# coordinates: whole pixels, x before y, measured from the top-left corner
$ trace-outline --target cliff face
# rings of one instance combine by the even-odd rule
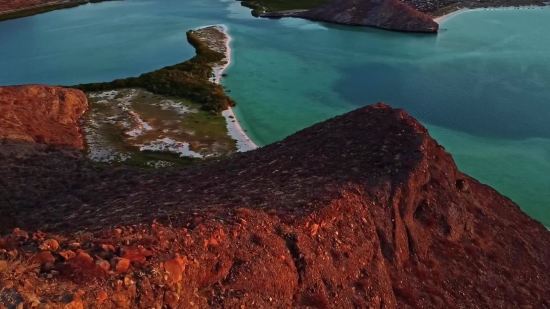
[[[61,146],[68,146],[80,149],[83,148],[83,140],[78,128],[78,120],[88,107],[87,99],[82,91],[62,88],[38,85],[31,85],[27,86],[0,87],[0,140],[5,139],[13,141],[22,141],[30,143],[40,143]]]
[[[51,301],[50,308],[62,307],[60,295],[81,291],[68,298],[73,303],[91,305],[102,304],[104,308],[147,308],[165,305],[170,308],[430,308],[550,308],[550,234],[542,225],[529,218],[512,201],[457,170],[451,156],[429,136],[426,129],[402,110],[378,103],[310,127],[274,144],[197,168],[146,172],[121,168],[105,171],[53,150],[32,158],[3,157],[0,166],[0,221],[0,230],[5,233],[16,227],[34,231],[38,229],[51,233],[28,235],[18,229],[0,241],[0,247],[23,250],[31,258],[39,245],[54,252],[32,257],[43,264],[41,270],[45,277],[53,267],[59,281],[47,281],[38,276],[18,290],[23,298],[36,293]],[[55,250],[46,239],[55,237],[53,233],[64,234]],[[64,250],[82,249],[75,258]],[[24,283],[11,278],[13,289]]]
[[[289,13],[293,17],[299,17],[317,21],[331,22],[348,25],[369,26],[392,30],[414,32],[425,32],[434,33],[438,31],[439,26],[430,16],[416,10],[405,3],[398,0],[334,0],[318,8],[311,9],[303,12]],[[271,14],[264,14],[266,18]]]

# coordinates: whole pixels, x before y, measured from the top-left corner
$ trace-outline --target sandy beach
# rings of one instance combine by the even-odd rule
[[[436,18],[433,20],[439,24],[440,24],[444,21],[456,15],[463,13],[467,11],[469,11],[472,9],[461,9],[459,10],[458,10],[448,14]]]
[[[542,6],[523,6],[519,7],[497,7],[483,8],[461,9],[442,16],[436,18],[433,20],[439,24],[440,24],[454,16],[467,12],[475,11],[488,10],[502,10],[523,9],[546,9],[546,7]]]
[[[237,151],[242,152],[249,151],[259,148],[253,141],[252,142],[240,125],[231,107],[227,108],[229,109],[223,111],[222,114],[226,120],[228,133],[230,137],[234,139],[237,143]],[[225,64],[219,66],[213,67],[214,77],[212,81],[219,84],[223,73],[230,64],[231,62],[231,50],[230,45],[231,37],[228,33],[228,28],[224,25],[210,25],[196,29],[200,29],[214,26],[225,35],[225,50],[224,52],[226,56],[225,60]]]

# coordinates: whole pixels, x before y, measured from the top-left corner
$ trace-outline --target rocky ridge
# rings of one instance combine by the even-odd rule
[[[261,17],[273,18],[286,17],[296,17],[316,21],[330,22],[347,25],[362,26],[368,26],[391,30],[411,32],[421,32],[436,33],[440,26],[428,15],[414,9],[404,2],[397,0],[333,0],[320,7],[303,11],[281,12],[272,12],[261,14]]]
[[[247,308],[550,308],[550,234],[541,224],[528,217],[511,200],[457,170],[451,156],[432,138],[421,124],[401,110],[377,103],[310,127],[274,144],[199,167],[148,172],[125,168],[104,169],[92,165],[77,152],[41,145],[16,143],[18,147],[34,149],[25,155],[0,152],[0,232],[7,235],[0,241],[0,305],[46,308]]]
[[[0,87],[0,140],[21,141],[29,143],[38,143],[56,146],[66,146],[81,149],[85,146],[78,124],[78,120],[88,107],[88,100],[82,91],[42,85],[28,85],[22,86]]]

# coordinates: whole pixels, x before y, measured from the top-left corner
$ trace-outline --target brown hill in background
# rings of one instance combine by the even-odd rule
[[[405,3],[398,0],[333,0],[322,6],[305,11],[283,12],[273,12],[262,14],[261,17],[297,17],[317,21],[331,22],[345,25],[364,26],[370,26],[384,29],[411,32],[421,32],[436,33],[440,26],[433,20],[431,16],[416,10]]]
[[[82,91],[41,85],[0,87],[0,140],[5,139],[13,141],[22,141],[30,143],[42,143],[60,146],[69,146],[79,149],[83,148],[83,140],[78,125],[78,120],[88,107],[88,100]]]
[[[550,308],[550,234],[541,224],[528,217],[512,201],[457,170],[452,158],[428,133],[422,125],[402,110],[379,104],[356,110],[305,129],[275,144],[196,168],[147,172],[122,168],[103,170],[67,152],[40,146],[27,158],[3,155],[0,166],[0,231],[9,234],[0,241],[0,255],[9,261],[0,272],[1,299],[7,306],[36,301],[54,308],[139,308],[287,308]],[[28,271],[18,272],[12,264],[18,257],[41,264],[40,273]],[[15,227],[48,233],[27,234]]]

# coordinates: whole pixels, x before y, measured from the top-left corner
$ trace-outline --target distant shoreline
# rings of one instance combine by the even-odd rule
[[[525,9],[543,9],[547,7],[548,6],[538,6],[533,5],[529,6],[518,6],[520,7],[512,6],[493,7],[481,8],[461,8],[455,11],[453,11],[444,15],[434,18],[434,21],[440,24],[445,21],[457,15],[467,12],[475,11],[496,10],[502,10]]]
[[[81,1],[65,2],[59,1],[41,5],[29,7],[17,10],[0,11],[0,22],[4,21],[32,16],[41,14],[57,10],[72,8],[76,7],[90,3],[95,3],[111,1],[124,1],[122,0],[90,0],[86,1]]]

